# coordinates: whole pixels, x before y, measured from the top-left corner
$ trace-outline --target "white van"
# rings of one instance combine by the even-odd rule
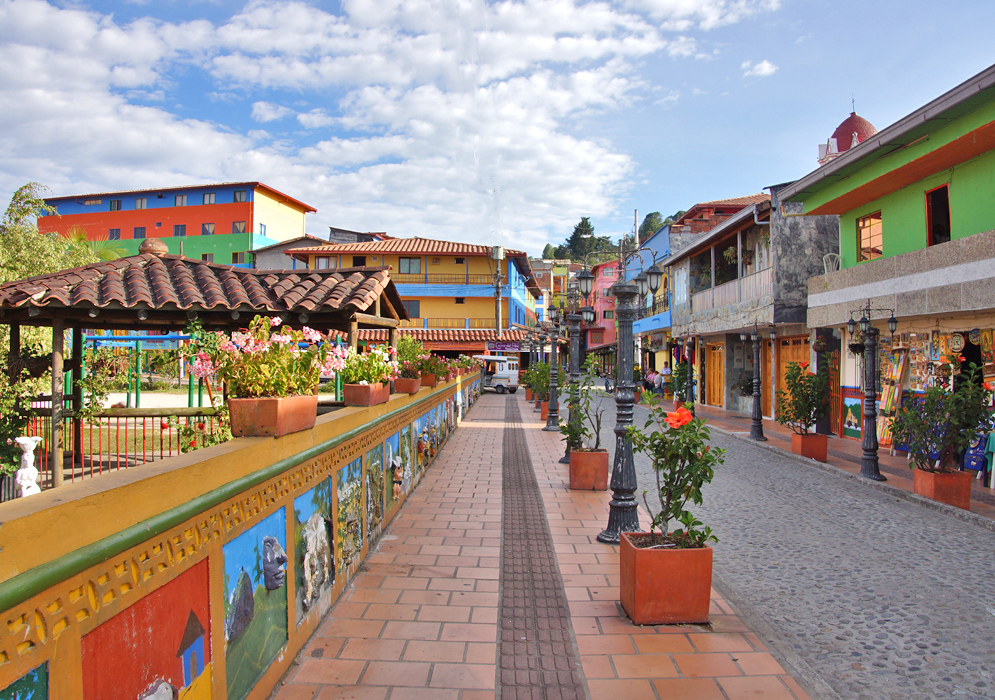
[[[516,393],[519,385],[519,378],[518,371],[519,363],[518,359],[506,356],[490,355],[478,355],[473,358],[484,362],[484,382],[483,387],[492,389],[499,394],[503,394],[507,392]]]

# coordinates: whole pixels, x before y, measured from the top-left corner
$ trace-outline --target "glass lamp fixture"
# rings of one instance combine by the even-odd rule
[[[585,267],[577,276],[578,284],[580,292],[584,295],[585,299],[590,295],[593,290],[593,285],[595,278],[593,274]]]
[[[639,295],[644,298],[649,290],[648,281],[644,272],[640,272],[634,279],[633,281],[637,286]]]
[[[654,261],[654,264],[647,270],[646,274],[650,291],[655,295],[661,287],[663,279],[663,272]]]

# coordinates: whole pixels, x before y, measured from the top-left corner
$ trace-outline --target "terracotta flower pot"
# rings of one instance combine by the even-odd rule
[[[639,549],[631,542],[647,533],[622,533],[620,545],[620,597],[622,606],[634,624],[699,624],[708,622],[712,571],[712,549],[707,546],[697,549]]]
[[[548,401],[540,401],[540,416],[542,421],[546,421],[548,419],[549,403]]]
[[[608,450],[601,449],[596,451],[571,450],[569,465],[569,476],[570,490],[588,490],[603,491],[607,489],[609,470]]]
[[[530,388],[526,388],[525,391],[525,395],[526,401],[531,401],[532,399],[532,392]]]
[[[678,400],[674,400],[674,408],[675,412],[678,408],[685,406],[685,401]]]
[[[250,436],[280,436],[312,428],[316,421],[318,396],[314,395],[303,396],[236,398],[228,399],[232,434],[237,437]]]
[[[421,380],[422,386],[429,387],[433,387],[437,386],[437,378],[435,374],[421,374]]]
[[[370,406],[388,402],[389,396],[389,384],[378,383],[376,384],[343,384],[343,401],[348,406]]]
[[[971,485],[974,474],[967,471],[959,472],[930,472],[917,468],[913,470],[914,493],[959,508],[970,509]]]
[[[415,394],[420,390],[421,384],[421,378],[408,378],[398,377],[394,382],[395,392],[402,393]]]
[[[793,453],[822,462],[826,462],[827,458],[827,436],[819,434],[812,433],[801,435],[794,433],[791,437],[791,447]]]
[[[640,403],[642,394],[641,390],[636,389],[635,391],[634,389],[634,403]]]

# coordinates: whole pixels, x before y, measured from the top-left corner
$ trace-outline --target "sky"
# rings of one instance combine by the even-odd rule
[[[546,243],[560,244],[583,216],[589,216],[597,234],[618,238],[652,210],[667,215],[701,201],[748,195],[815,170],[817,150],[854,106],[880,130],[995,63],[995,1],[841,0],[831,3],[815,0],[342,0],[338,2],[170,0],[118,2],[0,0],[0,203],[27,181],[39,181],[57,195],[233,181],[261,181],[318,209],[307,217],[307,233],[327,238],[328,227],[499,245],[539,254]]]

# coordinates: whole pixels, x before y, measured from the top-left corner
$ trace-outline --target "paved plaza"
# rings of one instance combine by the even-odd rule
[[[297,660],[274,695],[277,700],[416,700],[488,700],[509,698],[619,700],[747,700],[804,700],[810,697],[724,598],[713,591],[710,626],[638,627],[631,624],[618,607],[618,549],[594,540],[607,521],[608,493],[569,491],[566,465],[557,464],[563,450],[559,434],[546,432],[520,394],[509,396],[484,395],[472,409],[387,530],[382,541]]]

